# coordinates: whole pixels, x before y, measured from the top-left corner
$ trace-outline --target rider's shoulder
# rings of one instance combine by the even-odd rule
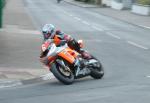
[[[56,33],[58,35],[65,35],[63,34],[65,33],[60,30],[56,30],[55,34]]]
[[[53,39],[48,39],[43,42],[45,43],[49,43],[53,41]]]

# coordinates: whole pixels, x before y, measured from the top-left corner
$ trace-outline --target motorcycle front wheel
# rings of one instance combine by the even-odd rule
[[[70,69],[69,66],[66,65],[65,68],[61,67],[62,66],[56,63],[54,63],[51,65],[51,69],[50,69],[53,74],[58,80],[64,84],[68,85],[73,83],[74,81],[74,75]]]

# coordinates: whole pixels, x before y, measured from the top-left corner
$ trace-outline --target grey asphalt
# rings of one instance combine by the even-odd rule
[[[70,34],[74,37],[78,39],[83,39],[85,42],[86,49],[100,59],[105,69],[105,77],[101,80],[94,80],[89,77],[84,79],[78,80],[72,85],[66,86],[60,83],[55,79],[48,81],[42,83],[29,85],[21,87],[12,88],[0,90],[0,101],[3,103],[27,103],[25,102],[34,103],[40,103],[42,102],[47,103],[52,102],[56,103],[60,102],[65,103],[112,103],[121,103],[119,102],[128,103],[139,103],[143,102],[145,103],[149,103],[149,99],[150,95],[149,91],[150,79],[150,57],[150,40],[149,42],[150,34],[150,30],[135,26],[107,16],[102,15],[91,10],[90,9],[77,7],[64,2],[57,4],[55,0],[24,0],[25,6],[38,28],[41,28],[43,24],[48,23],[53,23],[57,28],[61,28],[65,33]],[[35,45],[31,45],[32,47]]]

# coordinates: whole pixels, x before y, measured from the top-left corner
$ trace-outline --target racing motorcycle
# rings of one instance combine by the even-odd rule
[[[91,55],[87,52],[88,58],[84,58],[76,51],[72,49],[65,43],[61,46],[57,46],[56,43],[57,40],[52,42],[52,40],[48,40],[42,44],[42,54],[45,56],[49,55],[48,56],[48,62],[46,65],[56,78],[61,82],[68,85],[73,83],[75,79],[77,79],[82,78],[86,76],[90,76],[94,78],[95,79],[101,79],[104,75],[104,71],[103,67],[101,63],[98,59]],[[84,41],[80,40],[78,42],[81,48],[83,48],[83,42]],[[76,65],[77,64],[79,65]]]

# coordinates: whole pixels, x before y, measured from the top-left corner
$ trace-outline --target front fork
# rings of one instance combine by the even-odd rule
[[[81,67],[81,64],[79,60],[77,59],[75,63],[77,65],[74,66],[75,72],[75,77],[77,78],[81,78],[86,76],[90,74],[91,72],[91,70],[85,67]]]
[[[65,64],[63,60],[57,59],[56,62],[65,70],[71,72],[71,71]]]

